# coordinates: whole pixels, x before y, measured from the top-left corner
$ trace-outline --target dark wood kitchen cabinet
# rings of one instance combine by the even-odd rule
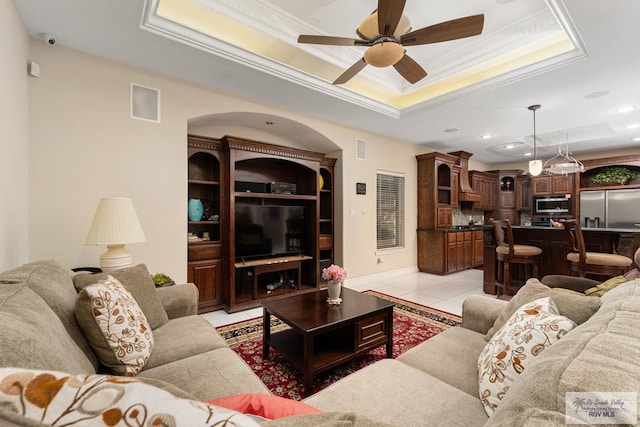
[[[516,211],[531,211],[532,206],[531,183],[529,175],[521,175],[516,178]]]
[[[497,174],[478,171],[470,171],[469,173],[472,189],[481,194],[481,201],[474,203],[474,210],[487,211],[491,211],[497,209],[497,194],[498,178]]]
[[[435,274],[444,275],[476,267],[482,265],[484,247],[483,230],[427,230],[419,231],[418,236],[419,245],[424,244],[428,244],[432,251],[427,254],[425,253],[419,254],[419,261],[418,263],[419,271]]]
[[[451,155],[436,152],[416,156],[418,167],[418,229],[448,229],[452,227],[453,208],[457,206],[457,187],[453,186],[457,184],[456,164],[457,158]]]
[[[558,195],[572,192],[574,179],[573,175],[542,175],[544,176],[531,177],[531,191],[533,196],[548,195]]]

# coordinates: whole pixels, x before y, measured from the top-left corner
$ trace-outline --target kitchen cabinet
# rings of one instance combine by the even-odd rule
[[[484,242],[483,231],[481,230],[473,230],[472,233],[473,239],[472,256],[472,260],[471,267],[477,267],[483,265]]]
[[[490,215],[495,219],[508,219],[511,223],[515,225],[519,224],[519,214],[516,208],[517,189],[516,183],[519,170],[498,170],[492,172],[498,175],[498,198],[498,204],[497,209]]]
[[[418,229],[451,229],[453,209],[457,206],[458,193],[457,188],[458,170],[456,165],[457,157],[437,152],[433,152],[416,156],[418,167]]]
[[[491,211],[497,209],[497,195],[498,177],[496,174],[492,173],[477,171],[470,171],[469,176],[471,181],[471,185],[474,191],[478,192],[481,196],[481,200],[474,204],[474,209],[482,211]]]
[[[548,195],[554,195],[572,193],[573,185],[573,175],[547,175],[543,176],[531,177],[531,190],[533,196]]]
[[[447,229],[452,227],[453,223],[452,224],[453,211],[452,207],[448,206],[438,205],[437,208],[437,217],[436,228],[443,229]]]
[[[527,175],[521,175],[516,178],[516,211],[531,211],[532,207],[531,184],[530,177]]]
[[[483,230],[418,230],[418,246],[426,245],[427,250],[422,253],[419,252],[418,263],[419,271],[434,274],[444,275],[476,267],[482,265],[484,253],[484,245]]]
[[[459,200],[458,194],[460,173],[460,170],[454,166],[452,170],[451,179],[451,204],[454,208],[457,207]]]

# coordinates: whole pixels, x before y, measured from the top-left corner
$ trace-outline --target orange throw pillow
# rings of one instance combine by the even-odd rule
[[[234,410],[246,414],[256,415],[271,420],[291,416],[321,413],[321,411],[302,402],[271,395],[254,393],[256,394],[242,394],[218,398],[207,401],[206,403]]]

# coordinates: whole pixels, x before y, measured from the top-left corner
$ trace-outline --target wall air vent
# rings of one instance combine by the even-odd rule
[[[160,91],[154,88],[148,87],[133,83],[130,83],[130,118],[157,123],[160,123]]]
[[[366,160],[367,153],[366,152],[366,146],[367,142],[364,140],[360,139],[356,139],[356,159],[361,160]]]

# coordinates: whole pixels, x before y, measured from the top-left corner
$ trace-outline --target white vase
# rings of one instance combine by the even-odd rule
[[[342,300],[340,299],[342,284],[341,282],[337,282],[330,280],[327,284],[328,297],[327,302],[330,304],[340,304]]]

